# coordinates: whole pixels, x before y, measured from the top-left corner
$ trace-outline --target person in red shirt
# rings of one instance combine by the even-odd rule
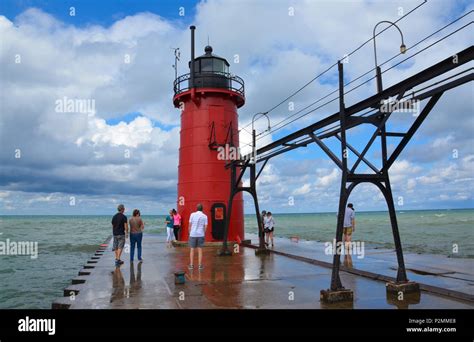
[[[174,221],[173,224],[173,230],[175,238],[175,242],[179,240],[179,232],[181,227],[181,223],[182,219],[179,213],[174,209],[172,210],[173,214],[173,217],[172,217]]]

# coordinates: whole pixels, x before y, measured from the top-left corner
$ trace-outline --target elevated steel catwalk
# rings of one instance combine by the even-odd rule
[[[340,244],[342,240],[344,215],[346,205],[350,194],[357,185],[363,183],[372,183],[380,189],[386,201],[391,223],[398,264],[396,283],[386,285],[388,289],[405,292],[419,291],[418,284],[408,281],[405,266],[389,175],[389,170],[438,101],[444,92],[474,80],[473,68],[467,68],[455,74],[448,74],[474,59],[474,47],[471,46],[384,90],[382,88],[381,68],[376,68],[378,90],[376,94],[346,108],[344,101],[344,72],[342,63],[338,61],[339,85],[339,111],[323,119],[256,150],[256,155],[248,155],[238,160],[230,161],[226,166],[231,169],[231,192],[227,208],[226,224],[222,255],[231,254],[227,246],[228,224],[231,213],[233,197],[240,191],[245,191],[251,194],[254,200],[259,232],[259,246],[256,253],[267,253],[264,241],[263,227],[259,211],[256,182],[264,167],[271,158],[298,148],[305,147],[312,143],[317,144],[341,170],[341,183],[336,234],[336,243]],[[429,100],[406,132],[386,132],[386,124],[393,113],[382,106],[394,97],[398,103],[406,98],[413,103],[414,101]],[[336,253],[334,257],[330,289],[321,291],[321,299],[326,300],[352,300],[352,291],[344,288],[339,277],[340,255]],[[346,131],[363,124],[375,126],[373,133],[364,149],[360,152],[347,141]],[[377,168],[366,154],[376,139],[380,138],[380,148],[381,168]],[[389,156],[387,149],[386,137],[401,137],[399,143]],[[335,152],[322,141],[333,136],[340,142],[340,150]],[[357,156],[357,160],[349,170],[348,166],[347,155],[348,149]],[[250,169],[250,186],[242,187],[241,181],[247,169]],[[357,168],[363,162],[373,172],[369,173],[357,173]],[[415,87],[422,85],[439,77],[446,77],[414,92]],[[257,163],[263,163],[258,172]],[[367,116],[367,110],[374,113]]]

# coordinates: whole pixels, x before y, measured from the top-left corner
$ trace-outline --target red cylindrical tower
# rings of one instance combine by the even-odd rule
[[[229,73],[229,63],[223,58],[213,54],[211,46],[206,46],[204,55],[194,58],[194,26],[191,26],[191,59],[194,63],[189,62],[190,72],[177,78],[174,83],[175,94],[173,100],[175,107],[181,108],[181,122],[178,179],[178,195],[177,208],[183,219],[180,240],[187,240],[189,235],[188,223],[190,214],[195,211],[198,203],[203,204],[204,212],[208,217],[209,223],[206,233],[206,242],[221,241],[224,235],[225,219],[230,192],[230,169],[226,169],[225,165],[238,154],[239,142],[237,109],[244,105],[245,100],[243,79]],[[234,196],[228,236],[228,241],[244,240],[243,202],[242,192]]]

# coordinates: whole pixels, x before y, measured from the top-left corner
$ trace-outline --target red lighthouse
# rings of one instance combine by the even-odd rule
[[[208,217],[209,222],[205,242],[220,241],[224,238],[225,222],[231,185],[230,170],[224,167],[230,161],[225,158],[225,151],[237,151],[239,146],[237,109],[244,105],[245,100],[243,79],[229,73],[229,64],[227,60],[214,54],[211,46],[205,46],[205,55],[195,58],[194,51],[194,33],[195,27],[191,25],[191,59],[189,63],[190,73],[178,77],[174,83],[174,106],[181,109],[181,122],[178,179],[178,209],[183,219],[180,240],[187,240],[189,235],[188,219],[191,213],[196,210],[197,203],[203,204],[204,212]],[[242,193],[234,196],[228,234],[228,241],[244,240],[243,204]]]

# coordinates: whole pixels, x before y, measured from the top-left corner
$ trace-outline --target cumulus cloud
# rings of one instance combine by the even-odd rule
[[[106,124],[105,120],[101,119],[96,119],[90,120],[88,130],[80,137],[76,140],[76,144],[80,146],[86,141],[91,141],[93,145],[106,144],[113,146],[121,146],[136,147],[141,144],[149,143],[151,140],[151,135],[153,128],[151,121],[147,118],[143,117],[138,117],[129,123],[121,122],[117,125],[111,126]]]
[[[335,168],[328,174],[320,177],[318,181],[318,185],[324,188],[325,187],[329,187],[327,186],[334,184],[339,178],[340,180],[340,173],[338,169]]]
[[[0,16],[2,43],[0,58],[2,65],[1,93],[2,113],[0,124],[2,147],[0,154],[2,187],[11,190],[10,197],[22,198],[28,206],[57,198],[59,192],[70,195],[110,196],[141,195],[149,199],[158,198],[173,204],[176,186],[172,179],[177,174],[171,168],[157,167],[161,164],[177,165],[178,130],[173,125],[177,124],[179,116],[170,105],[157,106],[156,104],[170,102],[172,70],[168,70],[170,79],[146,71],[168,62],[168,51],[153,48],[160,42],[176,34],[176,28],[159,16],[149,13],[142,13],[122,19],[107,28],[96,26],[77,27],[63,23],[39,9],[30,8],[13,20]],[[93,113],[58,110],[57,102],[64,98],[93,101],[96,107]],[[130,112],[142,113],[132,120],[109,124],[107,119],[121,117]],[[151,38],[155,45],[141,51]],[[159,126],[161,122],[174,124],[165,129]],[[144,108],[154,106],[155,110],[149,112]],[[15,208],[11,200],[7,209]],[[141,57],[148,63],[136,62]],[[153,52],[155,58],[148,58]]]
[[[311,184],[307,183],[298,188],[293,191],[293,195],[303,195],[309,193],[311,190]]]

